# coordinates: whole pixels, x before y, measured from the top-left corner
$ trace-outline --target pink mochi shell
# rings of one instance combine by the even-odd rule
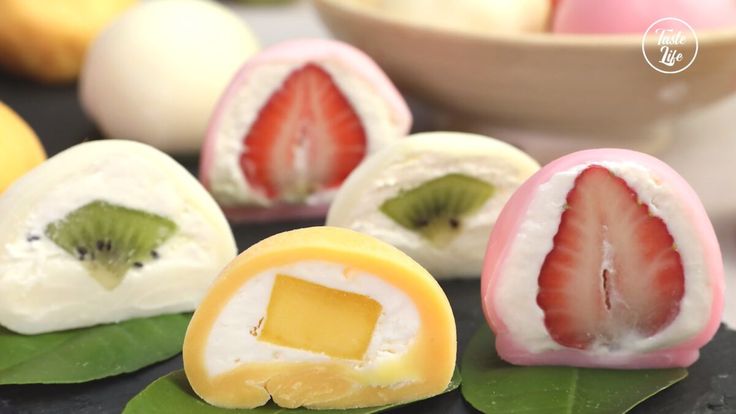
[[[658,19],[666,17],[675,17],[683,20],[692,26],[695,31],[702,30],[723,28],[736,25],[736,2],[732,0],[575,0],[559,0],[553,20],[552,31],[559,33],[574,33],[583,34],[606,33],[627,33],[643,35],[647,28]]]
[[[241,87],[248,82],[254,70],[262,66],[277,63],[289,63],[329,61],[339,63],[364,79],[387,104],[402,137],[409,132],[412,122],[412,115],[404,99],[380,67],[365,53],[352,46],[342,42],[328,39],[298,39],[280,43],[264,50],[248,60],[236,73],[218,102],[211,117],[204,143],[201,152],[199,178],[205,188],[211,189],[210,172],[215,162],[215,147],[223,116],[232,103]],[[237,221],[264,221],[284,219],[301,219],[325,217],[329,205],[287,204],[283,203],[268,207],[250,206],[224,207],[223,209],[228,218]]]
[[[719,245],[711,223],[697,195],[685,180],[665,163],[651,156],[633,151],[618,149],[596,149],[577,152],[558,159],[545,166],[523,184],[510,199],[501,212],[490,236],[481,281],[481,301],[486,319],[496,336],[496,350],[500,357],[510,363],[520,365],[563,365],[585,367],[644,368],[687,367],[699,358],[699,349],[712,339],[720,324],[724,303],[724,271]],[[698,230],[698,236],[704,249],[705,259],[708,269],[707,274],[711,281],[713,301],[708,322],[699,333],[686,341],[665,349],[633,355],[597,355],[576,349],[555,350],[536,353],[529,352],[523,343],[517,342],[511,335],[500,316],[492,295],[499,279],[515,275],[504,274],[504,263],[510,248],[538,188],[558,172],[565,171],[579,165],[586,165],[603,161],[633,161],[656,173],[662,180],[670,183],[676,190],[682,203],[688,207],[689,218]],[[528,288],[536,289],[536,285]]]

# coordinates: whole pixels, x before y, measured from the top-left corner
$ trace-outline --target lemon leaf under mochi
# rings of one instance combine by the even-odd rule
[[[687,377],[687,370],[683,368],[632,370],[582,368],[563,366],[514,366],[502,360],[495,351],[495,336],[485,324],[472,337],[462,358],[461,371],[463,376],[462,393],[467,402],[482,413],[520,412],[527,414],[545,414],[554,413],[587,414],[625,413],[648,398]]]
[[[181,413],[196,414],[274,414],[278,413],[289,414],[323,414],[330,413],[353,414],[370,414],[383,412],[406,404],[398,404],[375,407],[341,410],[316,410],[300,408],[296,409],[288,409],[279,407],[271,402],[264,406],[252,409],[228,409],[211,406],[197,396],[191,388],[183,370],[179,370],[166,375],[154,381],[128,402],[122,414],[177,414]],[[461,382],[459,370],[455,369],[452,379],[444,393],[450,392],[458,388]]]
[[[0,327],[0,385],[19,384],[47,384],[80,383],[134,371],[157,362],[170,358],[180,352],[184,336],[191,314],[173,314],[160,316],[130,320],[119,323],[36,335],[21,335]]]

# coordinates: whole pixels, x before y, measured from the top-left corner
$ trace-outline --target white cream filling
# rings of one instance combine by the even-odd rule
[[[358,186],[355,202],[340,206],[340,210],[330,211],[328,224],[346,227],[378,238],[402,250],[423,266],[436,277],[479,276],[489,235],[500,211],[518,186],[537,169],[535,164],[525,156],[522,161],[498,149],[485,154],[476,149],[463,154],[448,152],[441,147],[433,151],[426,150],[416,153],[408,151],[391,162],[381,165],[367,179],[350,182],[349,186]],[[396,196],[402,190],[409,190],[431,180],[451,173],[464,174],[486,182],[494,187],[494,192],[481,208],[462,219],[462,231],[448,244],[439,248],[417,232],[402,227],[380,210],[380,206],[387,200]],[[453,145],[450,139],[443,144]]]
[[[210,190],[222,205],[251,205],[270,206],[273,202],[253,189],[247,181],[240,166],[240,157],[244,149],[244,140],[247,132],[256,120],[261,108],[294,70],[303,66],[308,62],[288,63],[274,62],[254,69],[245,83],[240,86],[222,117],[215,144],[213,162],[210,173]],[[367,81],[355,75],[354,72],[333,61],[316,61],[318,65],[329,73],[338,88],[343,94],[359,117],[366,134],[368,154],[380,149],[399,136],[400,132],[394,121],[388,105]],[[335,190],[327,190],[312,194],[304,201],[309,205],[325,204],[333,198]]]
[[[299,362],[326,361],[333,359],[325,354],[281,346],[259,340],[249,332],[259,326],[261,319],[265,317],[276,274],[284,274],[332,288],[368,296],[381,304],[382,312],[376,324],[371,341],[362,361],[343,360],[357,370],[371,369],[401,358],[407,351],[418,333],[420,322],[418,311],[409,297],[402,291],[376,276],[358,269],[349,269],[343,264],[316,260],[304,261],[269,269],[252,277],[231,297],[216,320],[207,340],[204,358],[207,371],[211,377],[230,371],[241,364],[278,361]]]
[[[498,280],[493,296],[494,308],[514,339],[532,352],[537,353],[552,350],[566,349],[551,338],[544,325],[544,314],[536,300],[539,273],[547,254],[553,247],[553,238],[559,227],[561,216],[569,191],[573,188],[575,179],[588,165],[582,165],[557,173],[539,187],[524,217],[502,269],[503,277]],[[685,274],[685,292],[681,302],[679,314],[669,326],[649,338],[631,337],[618,343],[617,354],[651,351],[671,346],[696,335],[708,323],[713,297],[703,251],[698,241],[697,230],[688,218],[687,206],[680,202],[676,190],[643,167],[635,163],[606,161],[593,163],[605,167],[624,180],[649,207],[651,213],[663,219],[678,248]],[[601,346],[589,350],[594,353],[607,354],[611,352],[608,348]]]
[[[36,182],[16,192],[22,196],[34,193],[39,197],[32,201],[17,200],[11,207],[17,210],[29,209],[13,221],[13,233],[3,235],[0,250],[0,320],[10,328],[25,333],[64,329],[125,320],[132,318],[194,309],[219,271],[235,255],[233,238],[216,219],[221,215],[212,202],[212,211],[202,211],[203,204],[195,199],[207,195],[185,189],[190,183],[182,183],[182,177],[175,177],[166,169],[153,167],[150,159],[134,154],[104,154],[75,170],[58,183],[52,182],[59,177],[34,177],[48,186]],[[143,267],[129,270],[120,285],[109,291],[88,274],[87,268],[78,259],[55,244],[44,233],[46,225],[95,200],[102,200],[129,208],[138,209],[167,217],[178,225],[178,232],[157,250],[159,258],[145,262]],[[29,243],[28,236],[35,236],[40,238]]]

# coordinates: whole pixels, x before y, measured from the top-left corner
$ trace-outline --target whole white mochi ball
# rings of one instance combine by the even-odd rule
[[[91,46],[85,59],[80,79],[80,95],[83,108],[108,138],[131,139],[147,143],[165,151],[177,153],[195,152],[200,148],[212,110],[237,69],[258,50],[258,43],[251,31],[240,18],[221,5],[205,0],[151,0],[134,7],[107,26]]]

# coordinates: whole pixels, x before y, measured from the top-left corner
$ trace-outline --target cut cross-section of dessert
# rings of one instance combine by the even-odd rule
[[[196,179],[170,157],[146,145],[128,141],[109,140],[80,144],[51,158],[14,183],[0,199],[0,302],[0,324],[18,333],[31,334],[83,327],[135,318],[193,310],[202,298],[208,286],[221,269],[236,253],[233,235],[220,209]]]
[[[479,277],[488,238],[497,216],[505,203],[518,186],[539,168],[538,164],[523,152],[507,144],[485,136],[454,132],[418,133],[398,141],[371,157],[353,172],[336,196],[328,214],[327,225],[350,228],[379,238],[397,247],[414,258],[437,278],[464,277]]]
[[[708,342],[718,328],[723,304],[723,270],[719,247],[712,226],[696,194],[678,174],[658,159],[633,151],[602,149],[574,153],[550,163],[518,189],[501,213],[489,243],[482,283],[482,295],[486,316],[497,337],[496,347],[501,357],[515,364],[553,364],[623,368],[688,366],[698,358],[699,348]]]
[[[304,199],[314,192],[338,186],[365,156],[367,147],[366,135],[360,119],[347,100],[334,83],[329,73],[313,63],[309,63],[292,72],[260,111],[259,115],[245,138],[245,147],[240,157],[240,167],[254,190],[269,198],[297,202]]]
[[[425,269],[394,247],[371,237],[346,229],[331,227],[313,227],[277,234],[251,247],[232,262],[215,282],[191,321],[184,343],[184,367],[193,390],[211,405],[230,408],[250,408],[263,405],[271,399],[281,407],[332,409],[367,407],[409,402],[442,393],[451,379],[455,365],[456,337],[454,318],[448,300],[437,283]]]
[[[411,123],[411,116],[404,101],[384,74],[370,58],[351,46],[332,40],[309,39],[286,42],[267,49],[248,61],[234,78],[221,99],[213,115],[203,150],[200,175],[203,182],[232,218],[250,219],[287,215],[322,215],[336,190],[350,173],[368,155],[407,133]]]

